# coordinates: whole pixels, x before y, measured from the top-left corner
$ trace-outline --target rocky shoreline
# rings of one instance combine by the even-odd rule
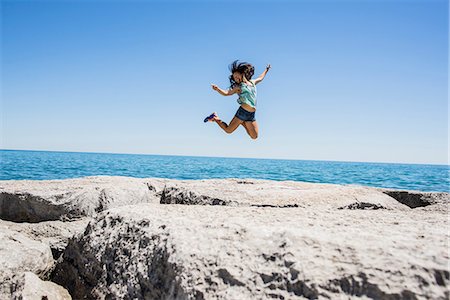
[[[358,186],[247,179],[176,180],[157,178],[137,178],[114,176],[95,176],[62,180],[20,180],[0,181],[0,232],[2,243],[0,250],[0,299],[294,299],[449,299],[449,194],[386,189]]]

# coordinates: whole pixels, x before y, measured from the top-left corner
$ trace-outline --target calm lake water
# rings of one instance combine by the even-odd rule
[[[322,183],[351,184],[390,188],[427,191],[439,191],[450,192],[449,165],[399,164],[322,161],[233,158],[178,156],[123,154],[35,151],[11,150],[0,150],[0,180],[27,179],[39,180],[46,179],[60,179],[99,175],[113,175],[146,178],[153,177],[177,179],[241,178],[249,178],[279,180],[287,180]]]

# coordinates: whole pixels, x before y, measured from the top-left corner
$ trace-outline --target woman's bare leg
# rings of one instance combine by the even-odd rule
[[[212,120],[217,123],[226,133],[230,134],[234,131],[235,131],[238,126],[244,122],[235,116],[231,121],[229,125],[228,125],[217,117]]]
[[[257,139],[258,135],[258,126],[257,121],[244,121],[242,124],[242,125],[246,130],[249,136],[253,139]]]

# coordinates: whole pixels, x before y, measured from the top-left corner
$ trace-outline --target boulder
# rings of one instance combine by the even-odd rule
[[[439,212],[400,208],[382,209],[330,209],[324,203],[314,206],[312,201],[308,207],[278,207],[139,204],[110,209],[99,214],[87,227],[85,232],[71,240],[51,276],[52,280],[68,289],[74,299],[102,299],[114,298],[127,299],[264,299],[269,298],[288,299],[304,297],[310,299],[326,298],[331,299],[355,298],[390,299],[448,299],[449,271],[448,240],[448,216]],[[345,204],[343,200],[336,205],[330,195],[331,207]]]
[[[49,246],[51,250],[54,259],[57,259],[64,250],[67,245],[69,239],[75,235],[83,232],[88,223],[91,219],[89,216],[78,220],[69,222],[69,221],[64,222],[60,221],[45,221],[37,223],[27,223],[23,222],[19,223],[8,221],[0,220],[0,231],[6,228],[8,230],[24,235],[30,239],[36,241],[41,242]]]
[[[38,276],[33,273],[29,272],[25,272],[17,276],[15,276],[13,284],[11,286],[11,293],[10,297],[4,299],[25,300],[71,300],[72,298],[66,289],[54,283],[49,281],[45,281],[41,280]]]
[[[205,180],[188,180],[167,182],[161,193],[160,204],[185,204],[208,205],[245,206],[270,207],[315,207],[320,206],[335,209],[363,203],[387,209],[408,210],[408,206],[401,203],[394,198],[375,188],[360,186],[351,186],[332,184],[324,184],[288,181],[279,181],[248,179],[209,179]]]
[[[249,179],[176,180],[153,178],[135,178],[115,176],[94,176],[74,179],[33,181],[29,180],[0,181],[0,281],[0,299],[69,299],[68,291],[74,299],[204,299],[215,298],[238,299],[269,298],[289,299],[296,298],[449,299],[449,270],[448,193],[429,193],[347,185]]]
[[[449,194],[444,192],[425,192],[404,190],[384,189],[378,189],[387,195],[394,198],[399,202],[406,205],[411,208],[424,207],[431,205],[439,205],[444,204],[446,205],[449,201]]]
[[[28,236],[12,229],[0,222],[0,238],[1,242],[0,247],[0,295],[10,295],[11,285],[14,281],[14,276],[22,273],[28,271],[36,274],[43,278],[49,275],[50,271],[54,266],[54,261],[50,247],[46,244],[32,239]]]
[[[21,271],[30,271],[39,275],[45,275],[52,267],[54,263],[50,247],[44,243],[32,239],[28,236],[15,230],[10,229],[2,223],[0,223],[0,240],[2,241],[0,249],[0,275],[4,277],[4,276],[20,272]]]
[[[0,219],[18,222],[36,222],[58,220],[68,220],[86,216],[92,216],[101,211],[110,208],[130,204],[159,202],[160,198],[157,194],[157,188],[161,189],[165,181],[161,179],[148,179],[114,176],[94,176],[81,178],[58,180],[8,180],[0,181]]]

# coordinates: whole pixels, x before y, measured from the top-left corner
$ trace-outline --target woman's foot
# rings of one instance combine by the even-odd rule
[[[212,119],[213,123],[214,122],[220,121],[220,119],[216,113],[214,113],[214,117]]]
[[[216,111],[215,113],[214,111],[211,115],[205,118],[204,122],[213,122],[217,120],[218,118]]]

